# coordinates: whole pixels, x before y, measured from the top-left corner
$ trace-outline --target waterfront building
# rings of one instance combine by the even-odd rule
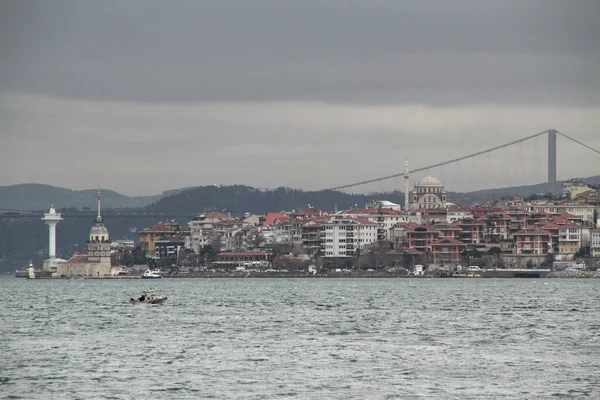
[[[420,225],[422,226],[417,226],[412,229],[407,231],[407,238],[409,247],[417,250],[423,253],[432,252],[431,244],[436,241],[440,239],[440,231],[430,226],[426,225]]]
[[[152,258],[159,260],[169,260],[167,259],[177,260],[179,257],[180,251],[185,247],[186,239],[184,236],[178,235],[167,237],[163,237],[159,239],[155,240],[155,250],[154,254]]]
[[[454,223],[457,227],[461,229],[460,238],[459,236],[460,241],[466,244],[476,244],[483,243],[484,236],[484,232],[485,224],[480,221],[476,220],[472,218],[465,218]]]
[[[101,216],[100,209],[100,194],[98,194],[98,213],[94,224],[90,230],[86,254],[76,254],[68,260],[56,263],[56,270],[52,276],[57,277],[70,277],[74,276],[89,277],[95,277],[110,276],[112,272],[111,269],[111,242],[109,238],[109,234]]]
[[[558,226],[558,242],[559,254],[574,254],[581,248],[590,245],[590,228],[588,227],[570,224]]]
[[[446,191],[442,183],[437,179],[429,175],[428,175],[415,184],[412,195],[412,201],[410,207],[413,209],[427,209],[446,208]]]
[[[218,269],[230,270],[241,269],[249,269],[262,270],[272,266],[273,257],[273,253],[261,251],[259,252],[222,252],[217,255],[217,260],[211,264],[212,267]]]
[[[600,229],[594,229],[590,231],[591,235],[591,239],[590,252],[592,257],[600,257]]]
[[[322,227],[320,221],[316,220],[312,220],[307,222],[302,225],[302,247],[310,254],[319,253],[321,248],[321,239]]]
[[[516,241],[515,250],[515,254],[545,254],[552,253],[552,242],[551,233],[548,231],[536,228],[528,228],[518,232],[513,235]]]
[[[459,262],[461,258],[462,253],[466,248],[466,244],[456,239],[450,237],[446,237],[431,243],[432,254],[434,263],[455,264]]]
[[[190,236],[190,226],[181,225],[175,222],[170,222],[162,223],[162,222],[142,230],[139,232],[140,236],[140,245],[141,249],[149,254],[154,254],[156,250],[155,245],[155,241],[165,237],[169,237],[175,235]]]
[[[366,219],[349,217],[338,215],[334,215],[329,220],[321,222],[321,257],[352,257],[356,254],[358,250],[362,249],[377,241],[377,224]]]

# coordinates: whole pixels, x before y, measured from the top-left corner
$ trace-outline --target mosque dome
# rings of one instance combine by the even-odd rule
[[[443,184],[437,179],[429,175],[422,179],[418,182],[417,186],[422,187],[443,187]]]

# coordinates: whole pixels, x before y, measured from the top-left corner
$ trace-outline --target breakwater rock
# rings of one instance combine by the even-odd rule
[[[546,278],[600,278],[600,271],[555,271],[548,274]]]

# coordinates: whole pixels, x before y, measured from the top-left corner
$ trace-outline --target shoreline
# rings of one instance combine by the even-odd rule
[[[490,270],[472,274],[458,274],[453,276],[423,275],[417,276],[397,273],[379,272],[330,273],[313,275],[302,272],[288,272],[278,273],[270,272],[266,273],[256,272],[208,272],[180,275],[165,275],[161,279],[175,279],[196,278],[200,279],[253,278],[261,279],[266,278],[323,279],[351,278],[384,279],[396,278],[401,279],[429,279],[433,278],[454,279],[488,279],[492,278],[515,279],[593,279],[600,278],[600,271],[550,271],[528,270]],[[141,280],[154,281],[158,279],[144,279],[139,275],[123,275],[121,276],[88,276],[59,277],[39,276],[33,279],[51,280],[92,279],[125,280]],[[22,277],[16,277],[26,279]]]

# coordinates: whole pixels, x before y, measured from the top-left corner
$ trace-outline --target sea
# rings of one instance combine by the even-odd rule
[[[271,279],[249,278],[227,279],[99,280],[32,280],[0,277],[0,399],[456,399],[600,399],[600,279],[397,279],[341,278]],[[164,305],[130,304],[128,300],[150,287],[169,298]]]

